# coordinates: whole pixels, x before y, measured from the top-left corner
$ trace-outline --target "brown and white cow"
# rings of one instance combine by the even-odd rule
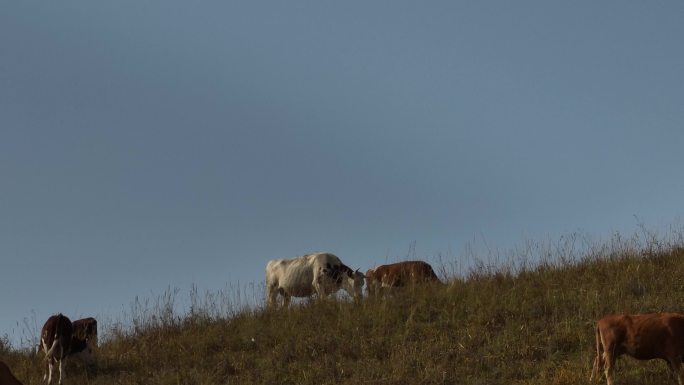
[[[0,361],[0,384],[3,385],[23,385],[12,373],[8,366],[4,362]]]
[[[377,294],[384,288],[391,288],[407,286],[412,284],[427,283],[442,283],[430,265],[423,261],[405,261],[396,263],[379,266],[369,270],[365,273],[368,292],[371,295]]]
[[[291,259],[281,259],[269,261],[266,268],[266,283],[268,306],[276,305],[277,295],[282,296],[285,307],[289,304],[291,297],[309,297],[315,294],[322,298],[343,289],[356,298],[361,297],[364,278],[362,273],[353,270],[342,263],[338,257],[333,254],[319,252]]]
[[[640,360],[662,359],[666,361],[671,372],[676,377],[679,385],[684,385],[684,378],[681,368],[682,357],[684,353],[684,315],[675,313],[651,313],[647,314],[627,315],[607,315],[599,320],[596,327],[596,354],[590,380],[600,378],[600,370],[604,370],[608,385],[614,385],[614,371],[616,359],[621,355],[626,354]]]
[[[43,379],[47,381],[47,385],[51,384],[54,366],[56,364],[58,364],[59,370],[59,384],[61,384],[64,372],[63,364],[70,351],[71,345],[73,327],[71,321],[65,316],[60,313],[48,318],[42,329],[41,336],[41,345],[46,356],[46,371]]]

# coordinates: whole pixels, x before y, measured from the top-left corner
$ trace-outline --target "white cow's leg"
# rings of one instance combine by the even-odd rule
[[[340,287],[335,286],[335,282],[328,276],[322,273],[315,277],[312,283],[315,292],[318,299],[322,300],[327,298],[329,294],[335,293],[335,289]]]
[[[273,307],[276,303],[278,292],[277,288],[273,285],[269,285],[267,288],[267,302],[268,307]]]
[[[324,290],[323,285],[321,282],[322,276],[316,276],[313,281],[312,284],[313,287],[317,297],[319,298],[323,298],[323,294]]]
[[[63,358],[59,360],[59,384],[61,385],[62,383],[63,377],[65,377],[64,369],[63,367],[63,363],[64,359]]]
[[[47,384],[50,385],[52,380],[53,368],[53,364],[54,366],[52,359],[48,359],[47,362],[48,369],[47,374]]]
[[[47,354],[48,349],[44,346],[46,346],[43,340],[41,338],[41,344],[38,350],[43,349],[46,353],[44,369],[44,374],[43,381],[47,381],[48,376],[49,364]]]

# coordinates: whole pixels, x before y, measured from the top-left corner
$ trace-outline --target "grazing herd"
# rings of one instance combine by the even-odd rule
[[[97,320],[91,317],[77,320],[72,322],[69,318],[60,313],[48,318],[41,331],[40,344],[37,351],[42,350],[45,356],[45,368],[44,381],[51,385],[56,365],[59,372],[58,384],[61,384],[64,377],[64,363],[67,357],[72,357],[85,363],[91,365],[95,363],[94,351],[97,347]],[[7,365],[0,361],[0,385],[22,385],[11,372]]]
[[[324,298],[342,289],[356,299],[361,298],[364,283],[370,296],[374,296],[395,288],[419,284],[442,284],[430,265],[422,261],[408,261],[379,266],[368,270],[365,274],[347,267],[336,255],[329,253],[315,253],[291,259],[281,259],[268,261],[266,269],[266,284],[267,306],[277,306],[278,296],[282,297],[283,306],[288,306],[292,297],[313,297]],[[621,355],[625,354],[639,360],[661,359],[666,361],[671,372],[680,385],[684,385],[684,374],[681,369],[684,356],[684,315],[675,313],[651,313],[634,315],[607,315],[597,322],[595,333],[596,339],[596,355],[593,365],[590,380],[598,380],[603,369],[608,385],[614,385],[614,372],[616,359]],[[42,328],[40,346],[45,356],[45,369],[44,380],[50,385],[56,365],[59,371],[59,385],[64,377],[64,362],[67,357],[74,357],[88,364],[95,363],[94,350],[97,346],[97,321],[93,318],[80,319],[72,322],[62,313],[49,317]],[[12,373],[7,365],[0,361],[0,385],[23,385]]]

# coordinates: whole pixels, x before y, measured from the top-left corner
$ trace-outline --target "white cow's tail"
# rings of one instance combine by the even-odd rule
[[[54,351],[59,343],[58,337],[56,333],[52,345],[46,353],[46,357],[49,359],[51,357],[53,357]]]

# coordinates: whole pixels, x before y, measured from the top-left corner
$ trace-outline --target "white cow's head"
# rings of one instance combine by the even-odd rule
[[[343,272],[342,277],[341,288],[345,290],[347,293],[355,298],[359,298],[362,296],[362,292],[365,281],[365,275],[358,270],[354,271],[350,269]]]

